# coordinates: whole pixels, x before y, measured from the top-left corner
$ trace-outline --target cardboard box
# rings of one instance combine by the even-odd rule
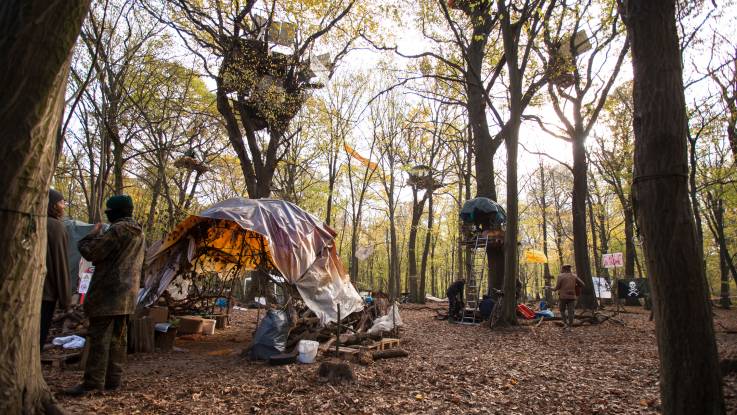
[[[169,312],[168,307],[162,306],[154,306],[146,309],[147,311],[147,315],[153,322],[155,324],[167,322],[169,318]]]
[[[180,320],[178,331],[179,334],[199,334],[202,332],[203,320],[201,317],[195,316],[183,316],[178,319]]]

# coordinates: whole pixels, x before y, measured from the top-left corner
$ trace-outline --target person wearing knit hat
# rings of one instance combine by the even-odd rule
[[[84,310],[89,319],[88,337],[89,349],[82,383],[63,392],[68,395],[80,396],[94,390],[114,390],[119,388],[122,382],[123,368],[127,351],[127,330],[128,318],[135,310],[136,302],[144,256],[144,233],[142,227],[132,217],[134,205],[131,197],[127,195],[111,196],[107,201],[105,213],[110,223],[110,227],[102,233],[102,224],[98,223],[89,234],[77,243],[81,255],[95,266],[84,303]]]
[[[65,203],[63,194],[51,188],[48,193],[47,224],[47,240],[46,273],[43,290],[41,306],[40,343],[42,351],[46,341],[56,307],[64,309],[70,307],[71,300],[70,277],[68,263],[68,235],[62,220],[64,213]]]
[[[132,198],[128,195],[117,195],[109,198],[106,202],[106,208],[105,213],[110,223],[112,223],[122,218],[128,217],[132,217],[133,209],[133,203]]]

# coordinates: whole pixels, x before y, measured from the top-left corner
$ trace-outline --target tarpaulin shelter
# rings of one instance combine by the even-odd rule
[[[467,224],[473,224],[488,227],[500,226],[506,222],[506,213],[502,206],[490,199],[485,197],[477,197],[466,201],[460,211],[460,216],[463,222]]]
[[[198,214],[189,216],[181,222],[161,241],[153,245],[147,252],[145,271],[145,286],[138,298],[139,308],[153,304],[177,275],[187,272],[223,274],[233,270],[263,270],[276,272],[296,288],[306,305],[325,323],[337,320],[337,305],[340,304],[342,316],[363,309],[363,301],[351,282],[337,254],[334,240],[337,234],[333,229],[292,203],[279,200],[234,198],[220,202]]]

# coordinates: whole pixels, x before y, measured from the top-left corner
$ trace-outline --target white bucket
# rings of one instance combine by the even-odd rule
[[[301,363],[309,364],[310,363],[314,363],[318,350],[319,344],[317,341],[305,340],[300,340],[297,347],[299,354],[297,360]]]

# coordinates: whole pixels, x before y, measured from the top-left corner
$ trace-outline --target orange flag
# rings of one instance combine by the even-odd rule
[[[356,150],[346,143],[344,143],[344,148],[347,153],[352,157],[356,159],[368,167],[372,170],[374,170],[379,166],[375,163],[370,161],[364,157],[359,154]]]

